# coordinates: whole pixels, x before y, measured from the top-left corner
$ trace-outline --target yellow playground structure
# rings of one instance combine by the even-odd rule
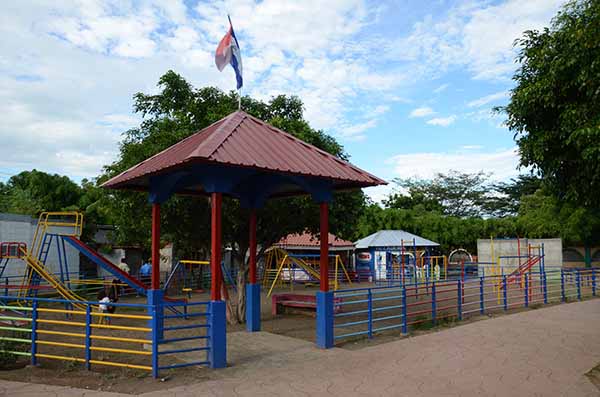
[[[265,264],[263,272],[262,283],[264,288],[269,288],[267,296],[270,296],[275,287],[282,287],[287,284],[292,291],[295,283],[314,283],[318,284],[320,281],[320,256],[317,254],[292,254],[282,248],[272,247],[265,252]],[[333,290],[339,289],[340,281],[347,281],[349,285],[353,283],[347,269],[339,255],[330,255],[329,265],[333,272],[330,271],[330,278],[329,283]]]

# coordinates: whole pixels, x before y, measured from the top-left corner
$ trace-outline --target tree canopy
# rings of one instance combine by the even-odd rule
[[[589,208],[600,208],[600,106],[600,17],[600,2],[593,0],[580,0],[568,2],[553,20],[550,27],[541,31],[529,30],[516,43],[520,48],[518,59],[520,66],[514,77],[516,84],[508,105],[500,109],[508,115],[507,126],[514,132],[523,166],[532,166],[552,188],[552,192],[558,197]]]

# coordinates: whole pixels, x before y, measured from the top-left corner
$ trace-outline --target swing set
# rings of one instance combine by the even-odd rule
[[[269,288],[267,296],[270,297],[275,287],[283,288],[287,283],[292,292],[295,283],[302,283],[306,285],[320,283],[320,254],[292,254],[281,248],[273,247],[266,251],[265,262],[265,266],[263,274],[263,287]],[[335,290],[339,289],[340,282],[347,281],[349,285],[353,283],[340,255],[329,255],[330,261],[330,268],[333,267],[333,272],[329,280],[329,285]]]

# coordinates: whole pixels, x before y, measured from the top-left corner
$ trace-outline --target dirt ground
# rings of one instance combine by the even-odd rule
[[[96,365],[92,365],[92,371],[85,370],[82,363],[62,361],[40,358],[38,367],[28,366],[29,358],[24,356],[20,361],[22,368],[0,371],[0,379],[75,387],[133,394],[137,394],[220,378],[222,373],[203,367],[192,367],[161,371],[161,381],[154,380],[149,371]],[[509,305],[514,306],[506,313],[501,306],[481,316],[476,309],[461,322],[456,322],[457,290],[450,285],[439,289],[438,298],[441,308],[437,325],[431,324],[429,317],[417,313],[431,309],[431,291],[420,291],[419,296],[407,297],[407,302],[413,306],[408,318],[413,323],[409,330],[411,336],[434,332],[443,329],[525,310],[532,310],[541,306],[539,297],[532,302],[529,309],[523,308],[524,293],[520,288],[509,289],[508,294]],[[293,313],[276,316],[271,315],[271,299],[263,292],[261,303],[263,331],[315,342],[315,319],[312,313]],[[336,345],[351,351],[396,340],[405,336],[397,329],[379,333],[372,339],[361,337],[344,339]],[[150,356],[103,352],[93,352],[93,360],[112,361],[141,365],[150,365]],[[129,338],[148,339],[148,333],[136,331],[94,329],[93,333],[97,335],[117,336]],[[57,346],[40,346],[39,353],[83,357],[83,350]],[[117,342],[94,340],[94,346],[125,348],[144,351],[144,344],[121,344]],[[464,294],[463,312],[479,300],[478,291],[467,289]],[[204,329],[167,331],[165,337],[182,337],[204,334]],[[147,326],[146,320],[118,319],[113,320],[112,324],[143,327]],[[192,322],[200,323],[205,320],[197,317],[191,320],[173,319],[167,320],[165,326],[188,325]],[[497,305],[497,292],[491,287],[485,289],[485,299],[489,300],[490,307]],[[395,292],[378,295],[389,299],[382,300],[381,306],[374,305],[374,308],[393,305]],[[68,343],[82,343],[82,339],[55,336],[48,340]],[[161,356],[159,366],[180,363],[175,356]],[[296,287],[294,293],[315,294],[317,287]],[[145,303],[145,297],[132,297],[121,300],[125,303]],[[43,329],[67,331],[64,325],[44,324]],[[226,331],[234,332],[246,329],[244,324],[230,324]],[[64,319],[64,314],[44,313],[43,318],[59,320]],[[208,300],[208,294],[195,294],[192,300],[199,301]],[[379,322],[379,326],[397,325],[400,319]],[[342,318],[346,322],[365,318],[364,314]],[[122,309],[117,313],[146,314],[132,309]],[[557,291],[556,284],[549,283],[548,288],[549,295]],[[600,368],[590,375],[600,380]],[[358,310],[366,308],[360,304],[346,310]],[[198,360],[205,360],[205,352],[198,352]],[[230,368],[226,376],[235,376],[235,368]],[[290,292],[285,287],[275,292]],[[201,340],[197,344],[200,348],[205,342]],[[365,283],[353,287],[367,287]],[[552,298],[553,303],[560,300]]]

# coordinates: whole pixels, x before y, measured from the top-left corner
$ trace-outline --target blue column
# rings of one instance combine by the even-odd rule
[[[503,306],[505,311],[508,310],[508,306],[507,285],[507,280],[506,276],[503,276],[502,284],[503,286]]]
[[[576,270],[576,277],[577,295],[577,299],[580,300],[582,299],[581,288],[581,282],[580,271],[578,270]]]
[[[256,283],[257,284],[246,284],[246,328],[248,332],[255,332],[260,331],[261,327],[261,307],[260,284]]]
[[[227,342],[226,337],[226,303],[223,301],[211,301],[209,306],[210,314],[210,326],[208,330],[209,342],[209,359],[211,368],[224,368],[227,364],[226,346]]]
[[[164,339],[164,320],[163,316],[164,314],[164,310],[163,297],[164,293],[162,289],[152,289],[147,291],[147,304],[152,307],[147,310],[151,316],[155,311],[157,318],[155,322],[150,319],[150,324],[159,341]]]
[[[370,288],[368,290],[368,337],[370,340],[373,336],[373,323],[372,308],[373,310],[372,303],[372,292]]]
[[[564,303],[566,301],[565,290],[564,277],[564,273],[562,269],[561,270],[561,276],[560,274],[561,280],[561,299]]]
[[[405,335],[407,334],[407,307],[406,294],[406,290],[403,285],[402,290],[402,334]]]
[[[527,307],[529,306],[529,278],[527,274],[525,274],[525,289],[524,302],[524,306]]]
[[[592,269],[592,295],[595,296],[596,296],[596,276],[595,269]]]
[[[461,280],[457,280],[457,309],[458,321],[462,320],[462,302],[463,298],[462,293],[462,282]]]
[[[37,332],[38,304],[37,300],[34,300],[32,306],[32,311],[31,334],[31,342],[32,340],[31,349],[31,365],[36,367],[37,363]]]
[[[431,320],[433,325],[436,325],[436,284],[437,283],[433,282],[431,292],[432,290],[432,300],[431,304],[432,314]]]
[[[484,277],[480,277],[480,314],[484,315]]]
[[[328,292],[318,291],[316,294],[317,303],[316,334],[316,342],[318,347],[325,349],[334,347],[333,322],[334,319],[333,314],[333,292],[329,291]]]
[[[545,272],[543,274],[543,290],[544,304],[546,304],[548,303],[547,286],[547,276]]]

